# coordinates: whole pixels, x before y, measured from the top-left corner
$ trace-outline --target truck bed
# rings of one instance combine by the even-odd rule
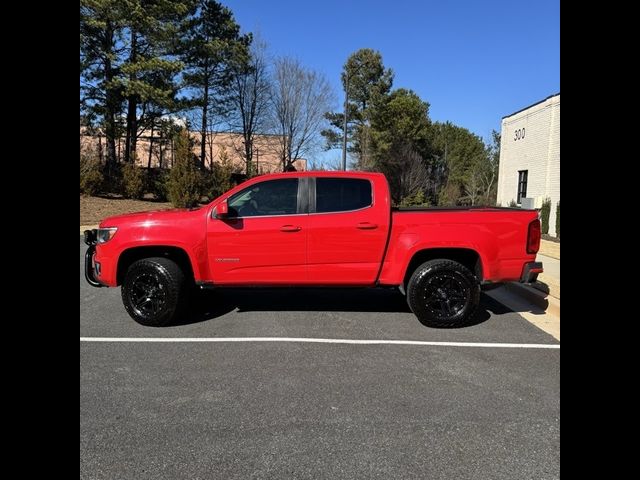
[[[516,207],[506,207],[484,206],[461,206],[439,207],[419,207],[392,207],[392,212],[397,212],[401,213],[406,212],[424,212],[469,211],[534,211],[536,210],[523,209]]]
[[[498,281],[517,281],[521,276],[526,263],[535,261],[535,255],[527,252],[528,225],[538,217],[538,212],[534,210],[506,207],[466,206],[468,207],[424,207],[392,208],[391,228],[388,246],[379,279],[381,284],[396,284],[404,280],[404,272],[399,265],[406,265],[416,252],[422,250],[430,250],[446,257],[456,252],[477,252],[479,261],[477,273],[482,280]]]

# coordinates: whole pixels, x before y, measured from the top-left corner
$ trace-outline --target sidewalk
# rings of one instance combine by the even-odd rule
[[[537,260],[543,262],[544,272],[538,276],[538,281],[532,286],[558,299],[560,298],[560,243],[550,241],[542,239],[537,257]]]
[[[531,286],[538,290],[560,300],[560,244],[542,239],[536,260],[543,263],[544,272],[538,276],[537,281]]]
[[[537,281],[530,285],[513,282],[505,284],[506,291],[516,295],[521,300],[513,299],[517,303],[511,308],[522,307],[522,302],[533,306],[540,310],[530,318],[524,317],[559,339],[560,321],[560,244],[542,239],[540,251],[535,259],[543,263],[544,272],[538,276]],[[510,301],[507,296],[498,301],[505,303]],[[497,291],[497,295],[504,295]]]
[[[543,255],[537,254],[537,260],[543,263],[544,272],[538,276],[538,281],[532,286],[560,300],[560,260]]]

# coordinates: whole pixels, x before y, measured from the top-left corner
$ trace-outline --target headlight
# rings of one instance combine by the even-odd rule
[[[112,228],[98,228],[96,237],[98,243],[104,243],[110,240],[115,234],[118,228],[114,227],[110,227]]]

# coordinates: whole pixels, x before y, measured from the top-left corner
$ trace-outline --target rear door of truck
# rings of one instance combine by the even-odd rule
[[[310,199],[308,247],[308,275],[311,283],[321,285],[369,285],[375,283],[386,245],[389,230],[390,214],[388,199],[377,198],[373,180],[364,175],[351,177],[342,176],[338,177],[324,176],[312,177],[310,184]]]

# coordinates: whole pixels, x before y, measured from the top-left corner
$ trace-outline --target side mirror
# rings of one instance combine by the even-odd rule
[[[223,219],[228,217],[228,204],[226,199],[219,203],[214,211],[214,216],[219,219]]]

